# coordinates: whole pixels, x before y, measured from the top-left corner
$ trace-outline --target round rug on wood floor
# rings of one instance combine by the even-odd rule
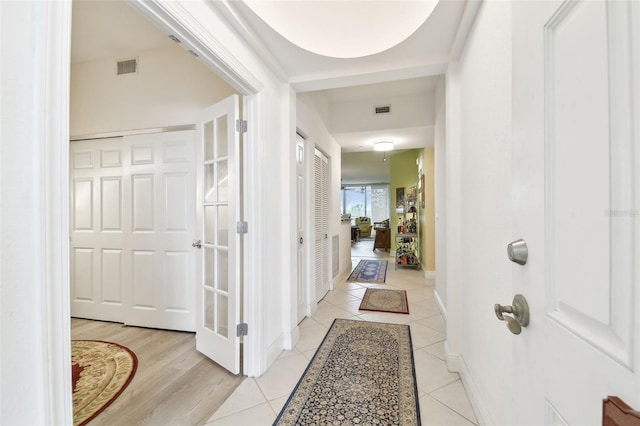
[[[72,376],[74,425],[84,425],[99,414],[120,395],[132,380],[137,368],[138,361],[136,355],[126,347],[114,343],[90,340],[73,340],[71,349],[72,359]]]

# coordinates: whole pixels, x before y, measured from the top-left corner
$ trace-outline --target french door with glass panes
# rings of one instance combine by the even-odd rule
[[[239,114],[239,96],[232,96],[208,108],[201,115],[197,125],[200,139],[198,213],[199,241],[194,241],[194,246],[200,247],[198,275],[198,300],[196,336],[196,349],[234,374],[240,373],[240,338],[235,330],[240,323],[240,239],[241,235],[236,230],[236,224],[240,217],[240,167],[239,134],[236,130],[236,124]]]

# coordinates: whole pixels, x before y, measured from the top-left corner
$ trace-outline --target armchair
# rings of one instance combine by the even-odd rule
[[[359,217],[355,219],[355,224],[360,230],[360,236],[363,237],[369,237],[371,236],[372,228],[371,219],[368,217]]]

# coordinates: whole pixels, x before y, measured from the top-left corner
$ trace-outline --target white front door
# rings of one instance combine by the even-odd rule
[[[306,195],[305,186],[305,139],[297,133],[296,148],[296,199],[297,205],[296,218],[297,240],[297,319],[298,323],[304,319],[306,315],[307,301],[306,260],[305,239],[304,229],[307,213],[305,206]]]
[[[200,253],[198,273],[196,345],[198,350],[234,374],[240,373],[240,340],[236,328],[240,323],[240,260],[240,235],[236,230],[236,225],[241,217],[241,176],[239,144],[239,134],[236,130],[236,121],[239,116],[239,96],[234,95],[203,111],[197,122],[200,141],[199,164],[198,217]]]
[[[123,136],[115,138],[73,142],[70,148],[71,314],[76,317],[121,322],[130,325],[189,331],[195,331],[194,254],[190,243],[195,231],[195,131],[189,130]]]
[[[528,246],[528,259],[525,265],[513,265],[513,292],[523,294],[530,306],[530,324],[517,336],[513,336],[515,407],[517,424],[590,425],[602,424],[601,401],[609,395],[619,396],[636,409],[640,408],[639,352],[640,260],[640,104],[640,3],[632,1],[513,2],[513,199],[514,239],[524,238]]]

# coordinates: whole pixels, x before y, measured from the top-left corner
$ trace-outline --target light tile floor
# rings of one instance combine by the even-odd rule
[[[395,269],[393,255],[380,250],[372,251],[373,239],[364,239],[352,246],[353,268],[361,258],[375,258],[389,260],[385,284],[373,284],[342,282],[321,301],[312,317],[305,318],[300,325],[300,340],[292,351],[284,351],[267,372],[262,377],[246,379],[209,420],[206,424],[212,426],[230,425],[235,426],[250,426],[271,425],[282,408],[335,318],[345,318],[410,325],[414,352],[422,425],[459,426],[478,424],[459,375],[448,371],[444,359],[445,324],[433,297],[434,281],[424,279],[424,272],[411,269]],[[403,289],[407,291],[410,310],[410,315],[359,311],[358,308],[362,297],[367,287]]]

